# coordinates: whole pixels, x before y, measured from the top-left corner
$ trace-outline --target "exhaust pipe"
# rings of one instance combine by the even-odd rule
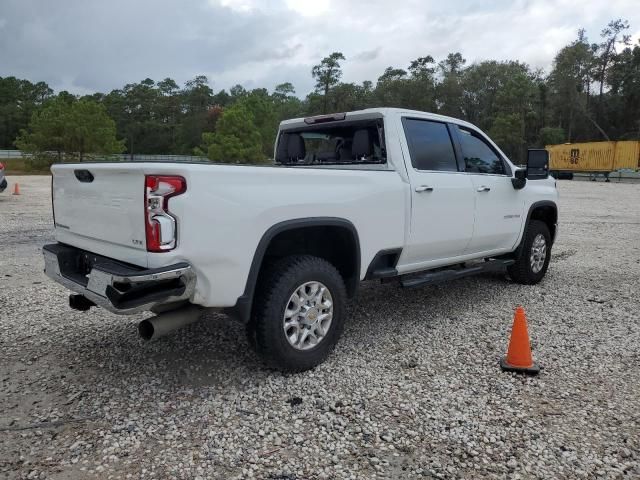
[[[199,319],[202,313],[202,309],[194,305],[191,305],[177,309],[168,311],[157,315],[148,319],[141,321],[138,326],[138,331],[141,338],[148,341],[157,339],[175,330],[195,322]]]

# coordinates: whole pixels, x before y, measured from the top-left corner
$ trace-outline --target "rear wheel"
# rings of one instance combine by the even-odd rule
[[[539,220],[531,220],[526,229],[522,243],[522,249],[520,255],[515,264],[508,267],[508,272],[510,276],[515,282],[523,284],[535,284],[541,281],[547,271],[550,259],[551,249],[551,236],[548,228],[546,224]]]
[[[333,265],[321,258],[304,255],[283,258],[269,266],[261,278],[259,288],[253,310],[252,325],[256,350],[270,366],[286,371],[303,371],[313,367],[324,361],[335,346],[343,330],[345,313],[346,291],[342,277]]]

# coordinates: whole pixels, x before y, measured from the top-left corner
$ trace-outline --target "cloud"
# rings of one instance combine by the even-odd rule
[[[381,46],[370,50],[365,50],[353,55],[352,60],[356,61],[365,62],[369,61],[374,60],[379,57],[382,50]]]
[[[293,57],[300,51],[302,47],[302,43],[298,43],[291,46],[278,48],[276,49],[271,48],[267,48],[257,53],[252,59],[254,61],[263,62],[269,60],[283,60],[288,59]]]
[[[270,88],[285,81],[293,82],[299,94],[304,95],[314,86],[309,72],[314,64],[334,50],[345,54],[343,81],[358,82],[368,79],[375,80],[387,66],[405,68],[417,57],[431,55],[438,60],[455,51],[460,51],[469,63],[486,59],[517,59],[548,70],[556,52],[575,38],[578,28],[585,27],[591,41],[599,41],[599,32],[609,19],[621,17],[629,20],[636,38],[640,27],[640,11],[635,0],[610,0],[606,2],[577,0],[508,0],[447,2],[420,0],[389,2],[385,0],[187,0],[178,3],[168,0],[112,0],[108,2],[16,0],[3,0],[0,16],[0,75],[47,81],[55,90],[66,89],[76,93],[107,91],[148,77],[158,80],[169,76],[181,84],[199,74],[207,74],[216,90],[240,83],[247,87],[264,86]]]

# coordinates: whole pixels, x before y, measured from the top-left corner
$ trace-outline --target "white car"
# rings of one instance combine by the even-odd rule
[[[398,109],[379,108],[293,120],[281,122],[273,166],[252,166],[199,163],[91,163],[54,165],[52,185],[56,244],[44,246],[46,274],[76,293],[69,298],[72,307],[85,311],[96,304],[120,315],[150,310],[159,315],[139,324],[142,337],[153,338],[197,319],[203,307],[222,310],[246,324],[252,342],[268,364],[284,370],[303,371],[323,361],[335,345],[346,321],[346,305],[355,295],[361,281],[373,279],[396,280],[404,287],[414,287],[489,271],[507,271],[514,281],[531,285],[544,278],[557,228],[557,192],[554,178],[548,176],[548,156],[545,150],[529,150],[527,169],[517,169],[495,143],[473,125],[463,121],[434,114]]]

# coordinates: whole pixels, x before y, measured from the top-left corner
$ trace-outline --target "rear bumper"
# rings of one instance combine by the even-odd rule
[[[117,314],[131,314],[150,310],[157,306],[184,301],[191,299],[195,290],[196,277],[190,265],[184,262],[160,268],[146,269],[127,264],[60,243],[44,245],[43,250],[45,262],[45,274],[70,290],[82,295],[97,305]]]

